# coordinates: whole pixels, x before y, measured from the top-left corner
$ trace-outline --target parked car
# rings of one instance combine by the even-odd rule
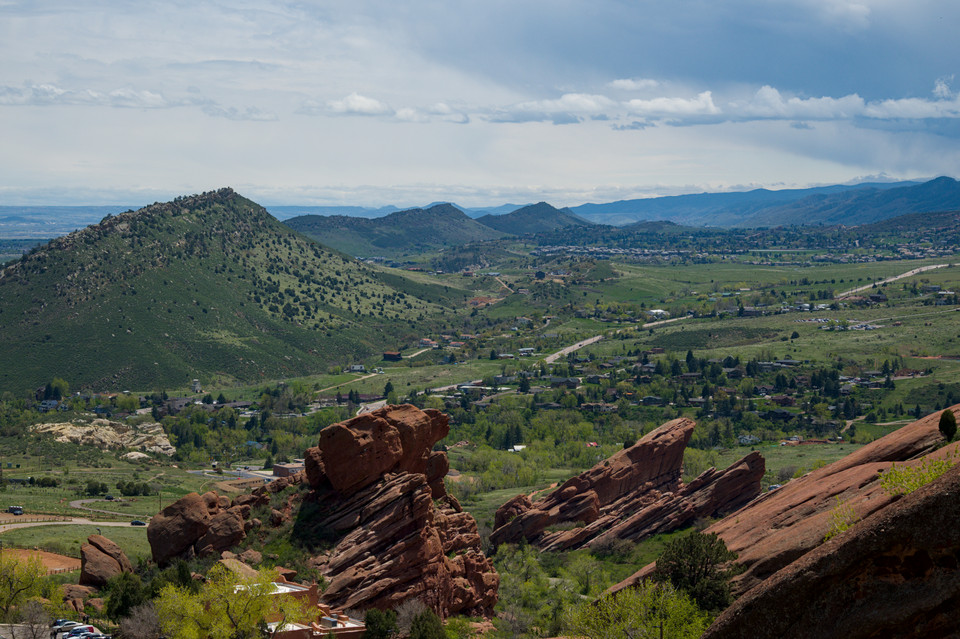
[[[84,625],[83,624],[72,627],[66,635],[67,638],[72,639],[76,638],[86,633],[92,633],[97,632],[97,629],[91,625]]]
[[[81,625],[81,623],[77,621],[68,619],[57,619],[51,624],[51,628],[57,631],[64,631],[69,628],[79,625]]]
[[[135,520],[131,521],[131,526],[145,526],[147,525],[145,521],[139,520]]]
[[[112,495],[108,494],[104,496],[104,499],[108,501],[112,501],[116,498]]]

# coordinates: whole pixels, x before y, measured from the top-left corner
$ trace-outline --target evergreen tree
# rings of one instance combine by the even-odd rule
[[[416,616],[413,621],[410,631],[409,639],[446,639],[446,635],[444,630],[442,621],[433,611],[428,609]]]
[[[956,436],[957,428],[957,422],[953,411],[948,409],[942,412],[939,422],[939,429],[942,435],[946,438],[948,442],[952,442]]]

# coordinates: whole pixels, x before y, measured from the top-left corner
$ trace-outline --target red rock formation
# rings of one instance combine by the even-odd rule
[[[330,582],[320,599],[335,608],[391,608],[408,598],[418,598],[443,616],[460,613],[490,615],[496,602],[499,577],[483,553],[476,523],[445,490],[443,479],[449,467],[445,453],[431,451],[434,444],[448,434],[447,416],[433,410],[421,411],[412,406],[389,406],[322,430],[319,445],[307,453],[306,475],[314,492],[301,510],[293,532],[307,542],[325,539],[336,542],[334,548],[313,560],[313,564]]]
[[[750,638],[767,636],[826,639],[854,639],[906,637],[956,637],[960,622],[960,525],[960,465],[937,480],[902,498],[784,568],[739,599],[717,619],[704,636],[708,639]]]
[[[91,535],[81,547],[81,574],[79,580],[80,585],[100,588],[104,587],[109,579],[125,572],[133,572],[132,565],[121,548],[112,541],[100,535]]]
[[[213,493],[187,495],[152,519],[147,532],[155,561],[162,565],[177,557],[222,553],[240,542],[255,524],[249,520],[251,507],[271,504],[270,494],[307,481],[311,489],[296,509],[292,501],[271,511],[270,523],[276,526],[294,517],[293,537],[306,546],[333,546],[329,551],[311,561],[330,582],[320,600],[337,608],[390,608],[407,599],[418,598],[444,616],[457,613],[490,615],[496,602],[499,577],[483,553],[475,519],[462,511],[455,499],[446,495],[443,479],[450,467],[445,453],[430,451],[449,432],[446,415],[408,405],[387,407],[321,430],[319,445],[305,452],[305,472],[275,481],[249,495],[239,496],[232,502]]]
[[[718,534],[730,549],[738,553],[737,563],[746,569],[731,582],[735,594],[741,594],[761,584],[821,545],[833,522],[833,512],[840,501],[864,524],[885,512],[899,499],[884,492],[878,476],[895,462],[907,465],[918,465],[925,459],[936,459],[958,454],[958,443],[936,450],[943,440],[938,430],[939,413],[935,413],[894,432],[825,467],[815,470],[756,500],[734,514],[712,525],[705,531]],[[615,591],[635,584],[649,576],[655,565],[649,565],[611,589]],[[852,530],[861,529],[858,523]],[[955,413],[960,407],[952,407]]]
[[[698,518],[728,513],[741,507],[759,494],[764,468],[763,458],[755,452],[724,471],[707,470],[687,486],[681,481],[683,453],[695,425],[692,420],[680,418],[660,426],[629,448],[621,451],[589,470],[569,480],[548,496],[532,504],[526,497],[513,498],[498,510],[495,517],[496,528],[491,537],[492,543],[515,543],[525,538],[542,550],[555,551],[591,546],[615,539],[640,539],[688,525]],[[569,530],[546,532],[548,526],[578,521],[582,526]]]
[[[307,476],[312,475],[311,485],[316,486],[321,472],[338,492],[344,493],[356,491],[376,481],[387,472],[405,472],[427,475],[432,446],[449,433],[448,418],[438,411],[431,409],[422,411],[411,405],[386,407],[325,428],[320,432],[319,461],[313,451],[307,456],[312,462]],[[442,469],[442,474],[436,474],[441,468],[434,463],[434,479],[445,475],[448,465]],[[313,464],[320,461],[320,469]]]
[[[192,492],[170,505],[151,519],[147,529],[147,535],[151,548],[153,559],[158,565],[164,566],[171,560],[178,557],[204,556],[230,549],[244,539],[252,523],[246,520],[249,516],[251,508],[250,504],[256,502],[244,496],[238,498],[242,502],[231,505],[229,498],[210,492],[201,495]]]

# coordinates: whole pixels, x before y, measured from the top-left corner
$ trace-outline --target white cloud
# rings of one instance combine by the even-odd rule
[[[646,116],[706,116],[720,115],[721,111],[714,103],[711,91],[703,91],[694,98],[661,97],[650,99],[632,99],[625,104],[633,115]]]
[[[951,75],[948,77],[942,78],[938,78],[935,83],[933,93],[936,98],[943,99],[948,99],[952,97],[952,91],[950,87],[950,82],[952,82],[955,76]]]
[[[145,108],[149,109],[166,108],[173,106],[182,106],[188,102],[172,102],[159,93],[147,90],[137,90],[129,88],[116,89],[105,92],[92,89],[65,89],[52,84],[30,84],[20,87],[4,86],[0,87],[0,105],[15,106],[81,105],[123,108]]]
[[[394,112],[392,108],[382,101],[364,96],[354,92],[340,100],[334,100],[326,102],[329,112],[336,114],[349,115],[363,115],[367,116],[388,115]]]
[[[620,90],[635,91],[655,89],[661,85],[657,80],[651,79],[641,78],[639,79],[617,79],[610,82],[608,86],[612,88]]]

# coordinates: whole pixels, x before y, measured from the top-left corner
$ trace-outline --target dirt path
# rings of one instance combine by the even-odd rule
[[[130,522],[113,522],[95,521],[84,518],[72,518],[60,521],[28,522],[0,524],[0,534],[10,530],[30,527],[54,525],[88,525],[100,527],[130,527]]]
[[[499,277],[495,277],[496,281],[501,284],[501,286],[505,288],[512,293],[515,291],[509,286]]]
[[[372,373],[354,379],[343,382],[339,384],[318,390],[316,393],[320,393],[340,388],[340,387],[351,384],[355,382],[367,379],[379,375],[376,373]]]
[[[840,294],[835,297],[835,299],[842,299],[860,292],[871,289],[876,286],[892,282],[924,272],[949,266],[949,264],[935,264],[916,268],[896,276],[891,277],[877,282],[855,288]]]
[[[426,348],[424,348],[404,357],[404,359],[411,359],[419,355],[433,349],[430,347]]]

